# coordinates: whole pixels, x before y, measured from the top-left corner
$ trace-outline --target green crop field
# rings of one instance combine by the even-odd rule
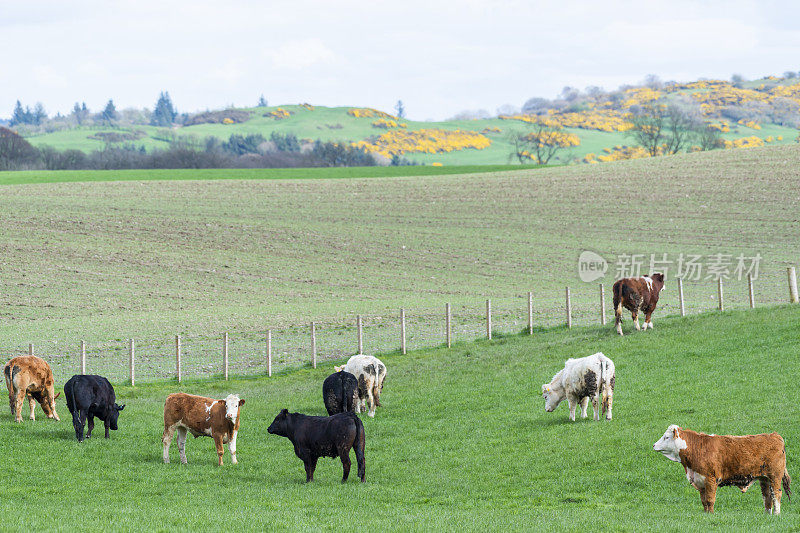
[[[340,462],[321,459],[313,483],[305,485],[302,465],[287,439],[267,434],[267,426],[280,409],[322,415],[321,383],[333,365],[267,378],[117,388],[118,400],[127,405],[110,440],[101,439],[102,431],[83,443],[76,443],[70,418],[61,400],[56,404],[62,420],[14,423],[7,410],[0,418],[4,447],[0,470],[5,481],[0,502],[4,529],[85,530],[127,529],[280,530],[487,530],[564,531],[586,526],[603,531],[773,530],[796,531],[800,526],[797,502],[784,500],[781,516],[765,516],[757,486],[744,494],[731,487],[718,490],[715,515],[704,515],[697,492],[688,485],[682,468],[651,449],[670,423],[719,435],[778,431],[786,440],[789,472],[798,479],[798,403],[793,371],[798,362],[800,306],[784,306],[659,320],[656,330],[620,338],[601,327],[558,328],[441,348],[381,356],[389,372],[376,418],[363,417],[367,439],[365,485],[354,476],[342,486]],[[191,439],[187,444],[188,465],[179,465],[174,445],[171,465],[161,464],[162,409],[166,394],[180,390],[219,398],[236,391],[244,400],[238,444],[239,464],[218,467],[211,438]],[[586,356],[600,350],[613,359],[617,367],[613,421],[568,420],[566,404],[546,414],[539,390],[569,357]]]

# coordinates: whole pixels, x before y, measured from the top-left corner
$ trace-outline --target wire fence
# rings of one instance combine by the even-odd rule
[[[614,321],[611,287],[592,283],[567,288],[560,294],[539,295],[524,291],[496,306],[490,301],[476,301],[475,305],[441,306],[440,312],[403,309],[392,315],[360,315],[346,321],[325,321],[261,331],[243,331],[203,335],[165,336],[156,338],[79,339],[37,340],[30,345],[1,347],[10,356],[32,354],[42,357],[51,365],[57,382],[62,383],[75,373],[99,374],[116,383],[139,383],[170,380],[221,379],[233,376],[267,375],[304,365],[315,365],[359,353],[402,352],[445,345],[449,339],[455,342],[566,324],[572,326],[607,324],[611,328]],[[770,272],[756,280],[707,280],[670,283],[659,299],[656,316],[691,314],[717,309],[738,309],[798,301],[795,267],[791,267],[782,273]]]

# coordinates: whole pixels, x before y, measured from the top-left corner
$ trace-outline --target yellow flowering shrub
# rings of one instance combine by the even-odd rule
[[[387,129],[400,127],[401,128],[406,128],[408,124],[404,123],[399,123],[394,120],[381,118],[376,121],[372,122],[372,126],[378,128]]]
[[[498,127],[487,127],[482,130],[483,135],[484,134],[493,133],[501,133],[502,130]]]
[[[312,105],[307,103],[301,103],[300,106],[310,111],[312,111],[316,108]]]
[[[397,120],[399,118],[384,112],[375,109],[369,108],[352,108],[348,110],[348,114],[354,117],[359,118],[381,118]]]
[[[761,126],[756,122],[751,120],[749,121],[743,120],[745,119],[740,119],[737,123],[753,129],[761,129]]]
[[[433,161],[432,166],[438,167],[442,167],[444,165],[440,162],[434,162]]]
[[[280,107],[276,109],[265,114],[264,116],[272,117],[278,120],[284,119],[290,117],[292,113]]]
[[[483,149],[491,146],[491,140],[479,133],[472,131],[432,129],[424,129],[416,131],[410,131],[402,129],[394,129],[375,138],[352,143],[353,146],[361,147],[371,152],[375,152],[389,158],[393,155],[401,155],[405,153],[443,153],[468,149]]]
[[[761,138],[754,136],[745,137],[733,140],[733,141],[726,140],[722,140],[722,146],[729,149],[734,148],[748,148],[755,147],[764,146],[765,142]]]
[[[231,120],[233,119],[227,117],[222,120],[223,125],[224,124],[234,124],[234,120]]]
[[[530,123],[541,123],[549,127],[577,128],[611,132],[622,132],[632,129],[633,125],[629,122],[621,112],[610,109],[606,110],[596,110],[581,112],[569,112],[565,113],[549,110],[546,115],[538,115],[522,114],[507,116],[501,116],[498,118],[509,120],[518,120]]]
[[[650,157],[649,152],[640,146],[622,146],[618,145],[612,148],[614,149],[604,148],[603,150],[608,155],[597,155],[593,153],[589,153],[581,160],[585,163],[594,163],[615,161]]]

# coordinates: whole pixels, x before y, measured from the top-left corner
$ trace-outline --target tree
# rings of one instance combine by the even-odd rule
[[[544,112],[552,106],[550,101],[544,98],[534,97],[529,99],[523,104],[522,109],[522,113],[527,114],[539,114]]]
[[[701,150],[706,151],[715,149],[721,147],[721,131],[717,128],[715,128],[708,124],[703,125],[703,127],[697,128],[694,133],[694,137]]]
[[[628,118],[633,125],[632,129],[628,131],[629,135],[652,156],[664,154],[674,154],[688,147],[691,139],[700,126],[699,121],[692,113],[676,104],[668,104],[662,99],[641,105],[632,107]]]
[[[268,103],[263,94],[259,98],[257,106],[260,107],[268,107]]]
[[[116,121],[118,117],[115,106],[111,98],[107,103],[104,109],[101,113],[100,117],[103,123],[108,125],[112,125]]]
[[[395,106],[396,116],[399,118],[405,118],[405,109],[402,100],[398,100]]]
[[[163,127],[168,127],[173,124],[177,115],[177,112],[174,107],[168,92],[161,92],[152,114],[151,125]]]
[[[24,124],[28,122],[28,117],[19,100],[17,100],[14,109],[10,123],[11,126],[15,125]]]
[[[560,126],[538,120],[530,124],[530,131],[512,131],[509,136],[509,140],[514,147],[509,157],[516,157],[521,164],[532,161],[537,164],[543,165],[548,164],[557,153],[567,147],[576,146],[579,142],[577,136],[570,134],[565,134]]]
[[[23,169],[36,162],[39,156],[39,152],[31,144],[16,133],[6,128],[0,127],[0,170]]]
[[[42,103],[41,102],[37,102],[34,109],[31,119],[33,124],[38,125],[42,124],[43,122],[47,120],[47,114]]]

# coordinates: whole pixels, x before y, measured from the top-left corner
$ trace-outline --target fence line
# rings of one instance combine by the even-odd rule
[[[4,350],[10,353],[37,353],[50,362],[60,382],[76,371],[102,374],[116,382],[129,382],[134,386],[142,382],[171,379],[181,383],[186,376],[229,379],[230,375],[272,375],[274,370],[308,363],[316,369],[318,362],[364,352],[364,329],[368,329],[369,353],[397,351],[404,354],[409,350],[444,344],[449,347],[458,339],[492,338],[501,334],[526,332],[533,335],[534,323],[551,324],[559,306],[554,304],[552,295],[539,307],[549,307],[549,313],[535,314],[533,292],[527,291],[516,296],[524,301],[527,295],[527,307],[521,302],[518,308],[505,307],[493,308],[491,299],[486,299],[485,314],[474,307],[445,302],[443,318],[439,312],[408,316],[405,307],[399,310],[399,325],[396,317],[383,317],[357,314],[355,326],[357,337],[352,339],[353,325],[312,321],[303,326],[282,328],[274,337],[272,331],[223,333],[219,335],[174,335],[174,346],[169,339],[118,339],[114,341],[81,340],[78,352],[72,342],[42,341]],[[692,307],[692,311],[712,309],[755,308],[757,297],[767,295],[770,303],[786,299],[768,286],[758,283],[748,274],[746,284],[723,283],[718,277],[715,296],[708,284],[694,298],[712,297],[710,303]],[[561,324],[571,328],[574,322],[574,310],[582,322],[606,325],[608,316],[605,301],[604,284],[599,285],[599,317],[597,317],[597,293],[582,286],[575,291],[565,287],[565,317],[561,314]],[[789,302],[797,303],[796,269],[787,268]],[[677,278],[677,302],[681,317],[687,313],[683,279]],[[663,293],[659,306],[666,314],[675,309],[675,298]],[[222,341],[222,368],[220,373],[218,353],[220,337]],[[578,305],[573,309],[573,296]],[[174,361],[169,353],[174,349]],[[716,306],[709,305],[716,298]],[[311,335],[310,355],[308,340]]]

